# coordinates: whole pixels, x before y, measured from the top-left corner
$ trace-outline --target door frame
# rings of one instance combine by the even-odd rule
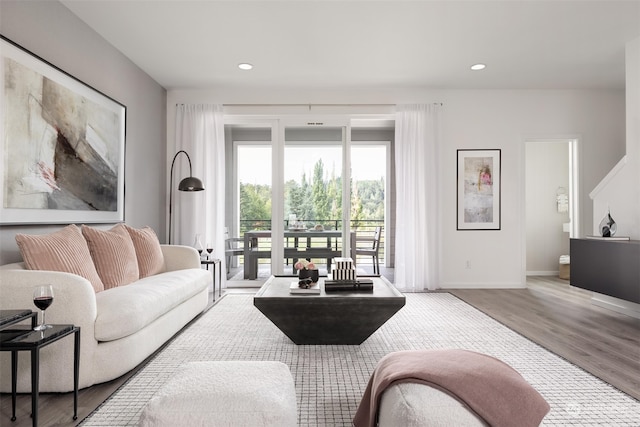
[[[280,184],[272,186],[274,190],[272,200],[272,218],[284,218],[284,153],[286,144],[285,131],[287,127],[302,128],[342,128],[342,134],[342,244],[342,255],[347,257],[350,252],[350,190],[349,186],[350,180],[350,167],[351,122],[348,116],[315,116],[311,121],[309,117],[287,116],[278,120],[279,127],[276,152],[272,152],[273,175],[271,180]],[[284,221],[272,221],[272,249],[271,268],[272,274],[280,275],[284,273],[284,225]]]
[[[569,135],[529,135],[522,138],[520,162],[520,209],[522,221],[521,226],[522,245],[521,250],[521,264],[522,284],[526,287],[527,269],[527,244],[526,231],[527,227],[526,208],[526,145],[532,143],[567,143],[569,151],[569,216],[570,220],[569,235],[570,238],[577,238],[581,236],[581,220],[582,210],[581,206],[582,198],[580,193],[581,173],[581,147],[580,136],[575,134]]]
[[[343,156],[342,169],[343,184],[342,199],[343,212],[342,216],[343,226],[342,230],[343,256],[348,256],[350,249],[350,180],[351,136],[352,124],[375,123],[396,121],[393,106],[357,106],[324,106],[327,113],[314,113],[308,105],[309,111],[302,115],[298,110],[298,106],[233,106],[225,109],[224,124],[229,125],[263,127],[271,129],[272,164],[272,218],[284,218],[284,185],[274,183],[284,183],[284,131],[286,127],[342,127],[343,136],[342,141]],[[283,274],[284,264],[278,260],[284,259],[284,221],[272,221],[272,246],[271,269],[272,274]],[[390,182],[391,159],[388,148],[387,169],[387,181]],[[234,215],[239,215],[237,193],[234,197]],[[390,218],[390,208],[385,207],[385,228]],[[270,111],[279,107],[286,109],[290,107],[295,111]],[[233,176],[234,188],[238,185],[237,176]],[[334,109],[346,110],[336,114],[330,112]],[[386,206],[390,205],[390,200],[385,200]],[[246,107],[246,115],[241,111]],[[385,253],[390,253],[386,246]],[[362,110],[370,110],[364,114]],[[238,161],[235,155],[233,161]]]

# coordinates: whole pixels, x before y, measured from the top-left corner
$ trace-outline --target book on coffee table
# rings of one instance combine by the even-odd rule
[[[290,294],[314,294],[319,295],[320,293],[320,287],[319,282],[314,283],[308,288],[303,288],[299,287],[298,281],[295,281],[290,283]]]
[[[355,280],[325,280],[325,292],[338,291],[369,291],[373,290],[373,280],[371,279],[360,278]]]

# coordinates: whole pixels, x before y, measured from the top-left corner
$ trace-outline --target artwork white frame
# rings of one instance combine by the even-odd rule
[[[475,149],[457,149],[457,230],[501,230],[501,149],[493,149],[479,150]]]
[[[2,138],[0,152],[0,224],[116,223],[124,221],[124,192],[126,107],[6,38],[0,35],[0,134]]]

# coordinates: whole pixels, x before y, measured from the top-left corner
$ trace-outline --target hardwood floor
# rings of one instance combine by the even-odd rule
[[[570,286],[568,282],[554,277],[530,277],[528,281],[528,289],[488,290],[455,290],[451,293],[538,344],[573,363],[640,401],[640,320],[593,305],[590,300],[591,292]]]
[[[528,289],[454,290],[450,292],[509,327],[637,399],[640,400],[640,320],[623,315],[592,305],[590,301],[590,293],[570,286],[563,280],[546,277],[536,277],[528,280]],[[73,426],[78,424],[94,410],[132,375],[134,371],[116,380],[81,390],[79,394],[78,421],[72,421],[73,398],[71,393],[58,394],[46,393],[40,396],[39,417],[41,426]],[[11,394],[1,394],[0,399],[0,426],[25,427],[31,425],[30,412],[30,395],[18,395],[17,420],[11,423]],[[237,292],[252,292],[256,290],[242,289]]]
[[[40,426],[76,426],[122,385],[135,371],[131,371],[118,379],[105,383],[79,390],[78,403],[78,417],[76,421],[73,420],[73,393],[41,393],[39,397],[39,403],[38,418]],[[11,393],[2,393],[0,397],[0,426],[23,427],[32,427],[31,412],[31,394],[19,394],[17,399],[16,412],[17,420],[11,423]]]

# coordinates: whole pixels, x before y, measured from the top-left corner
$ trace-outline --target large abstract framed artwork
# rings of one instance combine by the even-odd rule
[[[501,230],[501,150],[497,149],[483,150],[459,149],[457,153],[457,230]]]
[[[0,153],[1,174],[0,199],[0,224],[85,223],[111,223],[124,221],[124,171],[126,107],[3,37],[0,40],[0,135],[2,139]]]

